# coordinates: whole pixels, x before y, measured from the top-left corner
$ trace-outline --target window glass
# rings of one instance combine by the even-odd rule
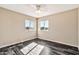
[[[25,20],[25,28],[29,30],[29,29],[33,29],[34,28],[34,24],[33,20]]]
[[[48,30],[48,20],[43,20],[41,21],[40,22],[40,30]]]

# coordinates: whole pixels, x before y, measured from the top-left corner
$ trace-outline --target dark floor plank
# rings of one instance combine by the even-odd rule
[[[71,48],[72,49],[67,49],[67,47],[62,47],[65,45],[61,46],[61,45],[62,44],[58,45],[56,43],[45,40],[39,39],[37,38],[35,39],[23,42],[13,45],[9,46],[10,47],[1,48],[0,51],[0,55],[9,55],[7,54],[13,55],[11,54],[16,55],[23,55],[23,53],[19,50],[21,49],[29,44],[33,42],[35,42],[41,45],[45,46],[43,50],[41,51],[40,55],[79,55],[79,51],[75,50]]]

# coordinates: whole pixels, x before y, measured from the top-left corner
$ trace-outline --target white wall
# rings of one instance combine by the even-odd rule
[[[21,14],[20,14],[16,12],[10,11],[6,9],[2,8],[0,8],[0,48],[6,46],[18,43],[18,42],[25,41],[35,38],[35,31],[27,31],[24,26],[24,22],[25,23],[24,21],[27,19],[30,19],[35,20],[35,18]]]
[[[77,14],[78,13],[77,9],[75,9],[67,11],[52,15],[46,16],[41,18],[40,20],[45,19],[49,21],[49,30],[47,31],[39,31],[39,36],[42,40],[43,39],[47,40],[61,43],[73,46],[78,47],[78,26],[77,28],[78,24],[77,21],[78,21],[77,17],[78,19]]]

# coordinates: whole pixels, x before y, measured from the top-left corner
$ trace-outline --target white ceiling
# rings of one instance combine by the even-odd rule
[[[40,17],[49,15],[61,12],[66,11],[71,9],[78,8],[79,6],[79,4],[42,4],[40,10],[42,11],[38,14],[37,12],[36,14],[36,9],[34,4],[0,4],[0,8],[1,7],[14,11],[27,15],[35,17]]]

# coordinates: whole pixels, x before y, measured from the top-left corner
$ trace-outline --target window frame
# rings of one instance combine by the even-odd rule
[[[40,20],[39,27],[40,31],[47,31],[49,30],[49,22],[50,21],[46,20]],[[41,29],[41,22],[43,21],[44,23],[44,27],[43,25],[44,29],[42,30]],[[46,28],[45,30],[46,26],[45,28],[46,24],[45,22],[47,21],[47,30]]]
[[[24,26],[25,24],[25,29],[30,31],[34,31],[35,29],[35,27],[34,20],[27,20],[26,18],[25,22]],[[27,24],[28,22],[28,26]],[[32,26],[31,27],[31,25],[32,25]]]

